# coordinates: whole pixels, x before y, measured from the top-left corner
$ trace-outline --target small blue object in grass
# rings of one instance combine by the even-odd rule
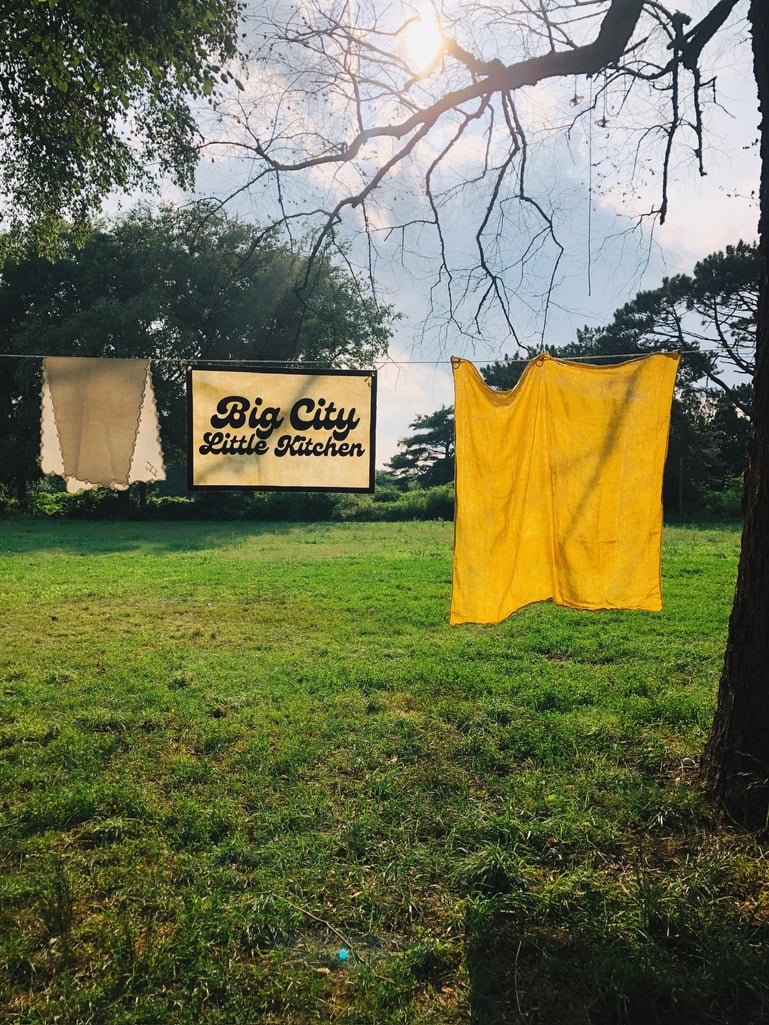
[[[346,961],[349,957],[349,951],[345,948],[341,948],[338,952],[338,957],[340,961]]]

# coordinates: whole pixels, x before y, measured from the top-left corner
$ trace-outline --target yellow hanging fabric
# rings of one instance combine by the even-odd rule
[[[672,396],[679,359],[678,354],[654,354],[609,367],[562,361],[543,354],[530,362],[516,387],[505,393],[489,388],[469,361],[454,359],[456,450],[456,504],[451,623],[497,623],[528,603],[552,598],[556,604],[585,609],[623,608],[657,611],[662,607],[660,560],[662,525],[661,482],[667,447]]]

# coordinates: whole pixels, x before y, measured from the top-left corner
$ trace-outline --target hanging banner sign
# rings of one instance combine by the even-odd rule
[[[376,372],[372,371],[248,369],[240,365],[193,364],[187,374],[188,432],[188,485],[191,490],[215,488],[357,492],[374,492]]]

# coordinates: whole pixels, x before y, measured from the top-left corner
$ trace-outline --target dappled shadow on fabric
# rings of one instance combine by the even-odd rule
[[[561,605],[587,609],[622,608],[656,611],[661,608],[660,555],[662,524],[661,481],[667,447],[671,403],[679,355],[659,354],[608,367],[560,361],[544,355],[531,362],[515,389],[501,393],[486,386],[472,363],[454,360],[456,403],[456,525],[451,622],[498,622],[525,605],[550,598]]]

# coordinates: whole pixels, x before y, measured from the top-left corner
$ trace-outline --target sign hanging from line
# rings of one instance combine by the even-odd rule
[[[369,493],[374,492],[376,385],[376,371],[253,369],[231,364],[199,363],[190,365],[187,375],[188,441],[188,485],[190,489],[335,491]]]

